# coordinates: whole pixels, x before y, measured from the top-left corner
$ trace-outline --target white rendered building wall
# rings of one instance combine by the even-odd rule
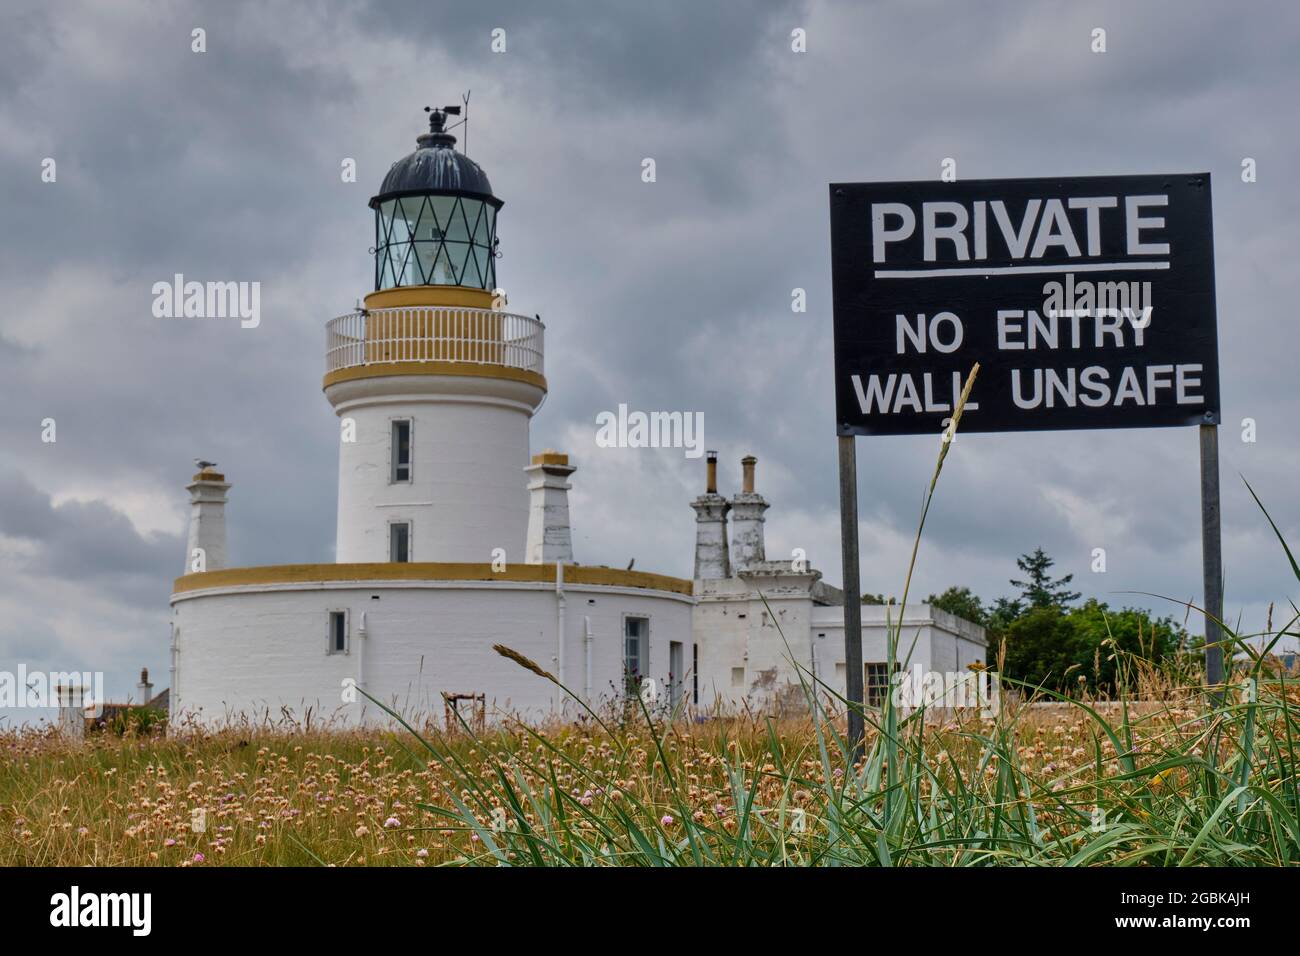
[[[923,604],[909,607],[901,629],[896,659],[900,667],[910,670],[919,667],[924,672],[955,673],[964,672],[971,663],[984,662],[986,651],[984,629],[939,609]],[[823,679],[840,693],[844,692],[844,660],[843,609],[838,607],[817,607],[813,615],[813,635],[827,651]],[[890,625],[897,626],[898,607],[862,606],[863,628],[863,663],[887,662]]]
[[[787,695],[797,704],[803,693],[795,685],[812,674],[837,695],[846,693],[843,607],[814,604],[810,598],[764,591],[766,606],[742,578],[717,581],[696,581],[697,603],[693,625],[700,652],[701,704],[734,707],[746,703],[752,706],[769,703],[774,695]],[[924,604],[909,608],[902,627],[897,657],[900,667],[959,672],[972,662],[985,660],[983,629]],[[890,613],[897,625],[897,608],[862,607],[863,664],[887,662],[889,655]]]
[[[536,719],[557,711],[573,717],[581,708],[557,693],[553,684],[492,651],[492,644],[505,644],[553,673],[557,673],[557,597],[553,585],[509,582],[387,582],[370,586],[351,582],[335,584],[249,585],[173,596],[178,653],[179,720],[188,713],[211,725],[239,715],[279,717],[283,706],[301,720],[309,707],[317,720],[334,720],[347,725],[385,719],[377,707],[361,696],[355,705],[342,700],[348,678],[399,712],[443,718],[442,692],[486,694],[488,715],[510,713]],[[556,676],[580,696],[586,682],[586,618],[591,621],[591,688],[595,701],[607,700],[622,687],[624,617],[635,616],[649,619],[648,675],[666,687],[670,640],[683,642],[690,662],[692,598],[676,593],[594,585],[565,585],[564,670]],[[346,654],[328,653],[328,613],[333,610],[348,611],[349,648]],[[368,636],[358,636],[363,612]]]

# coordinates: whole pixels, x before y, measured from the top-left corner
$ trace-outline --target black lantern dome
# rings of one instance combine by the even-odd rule
[[[393,165],[386,175],[379,192],[369,203],[376,213],[375,291],[405,286],[437,285],[466,287],[490,291],[495,289],[496,216],[503,203],[493,195],[489,179],[481,167],[455,148],[456,138],[444,129],[448,113],[459,113],[459,107],[430,110],[430,131],[417,137],[417,149]]]

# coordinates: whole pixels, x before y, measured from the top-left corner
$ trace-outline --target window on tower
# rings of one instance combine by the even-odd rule
[[[390,524],[390,562],[405,563],[410,561],[410,522],[395,522]]]
[[[394,483],[411,481],[411,422],[407,420],[392,421],[391,452],[391,476],[390,481]]]

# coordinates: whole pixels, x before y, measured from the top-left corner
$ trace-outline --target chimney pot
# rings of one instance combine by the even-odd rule
[[[153,684],[149,681],[147,668],[142,668],[140,681],[137,687],[137,691],[139,698],[138,704],[142,706],[149,704],[153,697]]]
[[[551,563],[573,563],[573,554],[567,493],[571,486],[567,479],[577,468],[569,462],[569,455],[552,449],[547,449],[532,457],[532,463],[524,469],[529,478],[528,487],[530,497],[525,559],[530,564]]]
[[[227,540],[225,516],[226,494],[231,486],[223,474],[207,469],[198,473],[187,487],[191,500],[191,513],[185,562],[185,573],[193,573],[196,548],[204,554],[203,570],[214,570],[227,567]]]
[[[733,570],[740,571],[765,561],[764,522],[764,512],[770,507],[764,498],[755,492],[755,467],[757,459],[751,455],[742,458],[743,476],[742,491],[732,498],[732,537],[730,551]]]

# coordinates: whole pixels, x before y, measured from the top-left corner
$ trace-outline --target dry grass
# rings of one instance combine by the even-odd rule
[[[1022,708],[999,724],[975,717],[905,724],[893,749],[872,726],[864,763],[848,767],[833,727],[802,717],[585,725],[510,728],[475,739],[465,735],[429,737],[427,750],[409,732],[353,731],[274,732],[239,729],[142,739],[104,737],[73,743],[52,733],[10,732],[0,736],[0,865],[421,865],[525,862],[543,844],[545,862],[646,862],[647,853],[701,841],[720,862],[749,847],[743,862],[824,863],[861,842],[833,835],[855,827],[868,842],[889,831],[882,812],[891,754],[915,788],[894,786],[911,802],[936,808],[970,793],[982,813],[1034,821],[1039,862],[1064,862],[1078,846],[1093,839],[1091,808],[1105,805],[1109,819],[1140,824],[1151,800],[1176,801],[1198,783],[1195,765],[1163,767],[1172,753],[1203,760],[1223,739],[1192,699],[1149,705],[1131,721],[1121,748],[1082,710]],[[987,840],[930,849],[927,862],[995,862],[1004,849],[990,832]],[[206,817],[205,833],[191,827],[195,809]],[[1113,863],[1127,843],[1097,860]],[[676,862],[695,862],[687,846]]]

